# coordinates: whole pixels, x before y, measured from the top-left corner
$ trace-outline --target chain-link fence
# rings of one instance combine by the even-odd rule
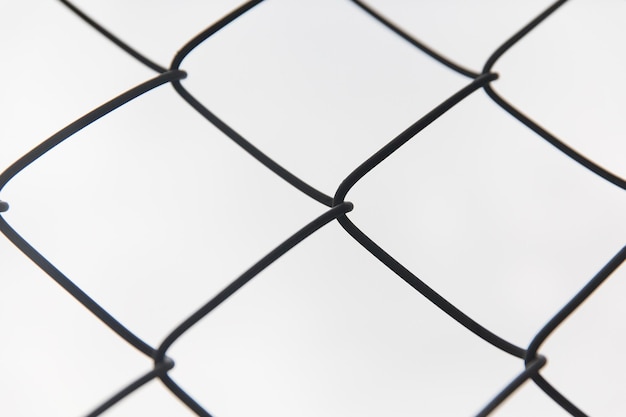
[[[168,220],[169,210],[176,210],[176,216],[185,216],[186,210],[194,210],[189,208],[195,201],[188,200],[178,204],[169,200],[168,193],[173,193],[178,181],[189,181],[180,171],[184,169],[186,161],[193,165],[193,159],[187,159],[184,140],[190,129],[205,129],[197,127],[197,120],[171,120],[176,130],[173,130],[172,136],[176,136],[176,141],[181,141],[180,154],[176,156],[179,166],[162,163],[163,176],[155,179],[148,178],[146,181],[158,181],[157,192],[164,191],[161,200],[151,200],[144,210],[149,211],[152,208],[163,217],[149,228],[160,231],[152,236],[137,236],[135,245],[142,245],[142,240],[162,239],[176,242],[176,249],[197,258],[203,258],[208,263],[214,262],[213,259],[231,256],[240,262],[248,262],[251,257],[242,249],[242,255],[232,250],[243,244],[239,240],[243,235],[246,240],[263,239],[270,236],[269,241],[262,241],[266,248],[275,236],[283,236],[280,243],[234,280],[223,286],[222,290],[198,294],[198,289],[190,300],[182,303],[190,314],[171,318],[180,323],[163,336],[161,332],[162,341],[157,344],[148,343],[131,325],[126,324],[108,307],[106,302],[98,302],[97,285],[74,277],[71,273],[61,271],[73,271],[71,252],[67,259],[62,260],[63,268],[57,262],[54,253],[65,248],[56,248],[53,243],[47,250],[39,250],[35,242],[38,238],[32,230],[22,236],[19,223],[36,229],[35,220],[27,217],[17,218],[16,225],[4,219],[21,209],[15,206],[8,194],[3,193],[2,199],[7,201],[0,201],[0,211],[7,213],[0,217],[0,230],[21,251],[76,300],[78,301],[128,344],[153,362],[153,367],[111,396],[91,411],[90,417],[102,414],[113,406],[128,401],[131,395],[145,389],[146,384],[158,380],[190,410],[200,416],[219,415],[219,412],[213,410],[212,397],[215,396],[208,389],[201,398],[185,387],[185,383],[174,376],[175,360],[179,362],[184,359],[170,353],[173,346],[184,335],[188,334],[194,327],[223,303],[233,301],[231,297],[275,262],[280,263],[284,255],[300,243],[329,228],[330,225],[338,223],[345,234],[341,236],[351,236],[352,247],[358,247],[357,243],[369,253],[369,260],[361,262],[371,262],[375,257],[376,265],[368,264],[371,275],[378,275],[382,265],[394,273],[394,279],[409,284],[402,287],[402,291],[413,294],[411,300],[415,301],[416,292],[447,315],[446,320],[460,324],[466,331],[487,345],[489,345],[517,360],[523,366],[518,375],[511,375],[509,380],[492,381],[492,384],[502,387],[500,392],[492,391],[491,399],[477,415],[484,416],[492,413],[506,398],[515,397],[528,380],[539,388],[561,409],[573,415],[585,415],[577,398],[565,395],[559,384],[554,383],[544,373],[548,359],[553,359],[547,354],[545,356],[542,349],[543,343],[560,329],[559,326],[566,319],[572,316],[580,305],[626,260],[626,247],[615,246],[613,237],[602,238],[603,231],[599,231],[596,240],[590,239],[586,242],[599,247],[596,241],[604,240],[605,244],[615,248],[610,253],[603,248],[597,257],[590,258],[589,262],[595,262],[594,275],[585,272],[567,291],[572,291],[580,283],[586,282],[581,289],[567,296],[564,306],[553,315],[543,315],[543,322],[548,322],[543,327],[534,327],[530,342],[522,346],[504,335],[506,333],[490,330],[492,328],[471,313],[473,307],[463,307],[464,302],[456,303],[441,294],[448,293],[460,300],[459,296],[450,290],[439,291],[438,277],[433,278],[429,273],[415,272],[413,261],[401,261],[401,259],[407,259],[407,255],[394,256],[394,250],[388,248],[387,241],[396,239],[391,231],[388,239],[385,231],[394,230],[401,236],[406,226],[398,213],[401,197],[393,194],[385,194],[385,188],[390,186],[383,183],[374,197],[375,205],[373,217],[391,217],[390,224],[395,224],[393,217],[399,218],[395,229],[384,224],[382,231],[366,233],[366,230],[376,230],[365,220],[361,224],[355,214],[358,212],[360,199],[351,199],[349,194],[363,195],[353,191],[366,177],[375,176],[377,171],[382,171],[384,166],[411,164],[410,160],[395,159],[393,163],[386,163],[392,156],[400,158],[407,145],[426,135],[429,128],[454,109],[481,105],[472,100],[482,90],[499,107],[498,111],[503,114],[503,110],[518,121],[515,128],[539,137],[576,163],[575,169],[580,176],[594,181],[589,187],[610,187],[610,194],[618,188],[619,196],[615,198],[621,202],[623,190],[626,189],[626,182],[618,171],[605,168],[583,152],[579,152],[566,140],[557,136],[525,114],[523,104],[518,107],[514,100],[509,100],[505,94],[499,94],[496,81],[507,76],[504,72],[497,72],[493,69],[502,57],[505,57],[513,47],[524,42],[536,29],[549,24],[549,19],[552,15],[558,15],[566,1],[558,1],[533,18],[510,38],[500,40],[501,46],[495,49],[486,60],[481,70],[468,68],[437,52],[428,45],[428,38],[426,42],[416,39],[395,20],[382,15],[367,3],[355,0],[348,4],[355,20],[362,19],[364,25],[371,25],[372,31],[383,28],[388,31],[381,37],[393,34],[389,39],[390,45],[399,48],[409,56],[420,56],[420,60],[426,56],[439,67],[436,71],[455,77],[452,85],[465,76],[464,84],[433,104],[431,99],[424,100],[424,105],[429,107],[428,111],[420,113],[411,123],[399,127],[401,117],[393,120],[388,130],[402,132],[394,136],[385,136],[382,142],[380,136],[384,130],[376,130],[370,123],[371,118],[351,118],[349,116],[334,115],[339,118],[348,119],[345,132],[338,129],[337,137],[333,137],[324,153],[348,154],[354,150],[349,145],[341,145],[342,138],[349,142],[349,135],[364,135],[371,128],[377,149],[370,151],[375,146],[369,143],[350,156],[359,163],[334,169],[331,165],[339,160],[332,159],[326,161],[314,160],[318,156],[306,154],[310,151],[298,136],[306,137],[304,132],[309,126],[300,126],[296,131],[291,127],[288,133],[295,136],[291,138],[291,144],[282,143],[282,146],[291,147],[284,152],[294,152],[293,148],[302,147],[301,167],[298,162],[289,161],[290,168],[280,163],[281,158],[273,156],[281,153],[279,151],[274,152],[265,149],[279,146],[264,138],[272,136],[266,132],[256,134],[254,123],[237,117],[238,108],[249,109],[241,112],[250,115],[250,104],[260,119],[270,119],[274,132],[280,132],[280,125],[292,126],[292,122],[281,119],[281,114],[276,114],[276,106],[262,101],[254,102],[254,98],[247,97],[255,94],[245,78],[246,74],[264,70],[263,52],[259,52],[259,56],[250,58],[250,66],[245,68],[230,67],[228,62],[215,62],[216,67],[222,63],[224,74],[232,76],[232,80],[220,79],[218,76],[193,73],[184,64],[193,59],[193,53],[213,37],[218,37],[223,29],[235,26],[245,28],[247,21],[245,19],[264,3],[260,0],[247,2],[237,7],[179,48],[179,52],[173,58],[169,66],[159,65],[125,42],[124,38],[118,37],[69,2],[61,0],[61,3],[111,42],[158,75],[149,78],[109,101],[106,102],[55,133],[12,164],[0,176],[0,190],[15,178],[16,180],[40,164],[39,158],[49,153],[54,153],[57,159],[50,160],[49,165],[42,165],[35,175],[46,175],[46,169],[64,164],[64,149],[60,145],[91,124],[105,117],[109,118],[109,113],[124,106],[127,106],[139,97],[164,88],[169,83],[180,97],[191,107],[185,110],[195,117],[196,112],[239,147],[237,151],[230,148],[224,151],[226,160],[234,153],[244,151],[287,184],[312,201],[324,207],[324,213],[314,216],[308,214],[310,209],[303,210],[310,220],[302,222],[302,216],[290,220],[280,227],[275,225],[276,218],[289,218],[291,210],[283,204],[271,208],[272,216],[247,219],[239,218],[241,213],[231,206],[228,192],[250,195],[250,209],[252,213],[260,202],[279,197],[292,191],[286,191],[283,185],[272,184],[272,187],[278,187],[278,193],[246,187],[247,178],[237,178],[236,172],[230,172],[220,167],[217,173],[218,177],[207,178],[206,181],[211,184],[221,183],[225,188],[219,188],[221,194],[206,191],[211,194],[210,203],[217,211],[211,212],[210,208],[205,214],[208,223],[222,222],[236,227],[235,224],[244,222],[244,232],[233,232],[235,242],[228,243],[226,238],[218,239],[209,250],[195,239],[201,239],[196,233],[203,235],[207,232],[199,224],[196,230],[176,230],[174,225],[172,230],[165,225],[173,220]],[[112,160],[106,162],[109,168],[103,175],[103,183],[110,182],[112,188],[108,190],[92,190],[101,196],[98,204],[112,211],[124,210],[125,201],[114,194],[116,181],[113,173],[120,162],[114,158],[124,158],[127,155],[129,161],[123,162],[141,172],[144,163],[160,165],[160,161],[150,161],[150,146],[158,147],[163,145],[158,141],[153,146],[146,140],[137,141],[136,145],[130,144],[135,136],[146,136],[146,133],[127,129],[127,138],[117,144],[123,148],[112,150],[102,158]],[[427,166],[421,174],[425,177],[437,175],[450,176],[450,183],[460,183],[461,187],[468,187],[464,179],[451,172],[445,165],[458,163],[464,155],[451,156],[450,160],[437,159],[438,152],[456,154],[463,149],[459,144],[442,150],[426,149],[425,153],[436,162]],[[451,286],[461,286],[460,291],[477,294],[489,293],[488,297],[499,298],[498,285],[512,287],[534,285],[533,281],[512,283],[513,276],[500,276],[497,285],[482,287],[478,282],[458,284],[458,280],[468,280],[466,277],[451,277]],[[224,88],[233,100],[221,108],[227,116],[222,118],[219,110],[210,110],[214,106],[219,109],[220,99],[214,99],[210,92],[195,90],[186,83],[186,78],[189,77],[189,85],[193,85],[193,79],[198,80],[206,76],[226,85]],[[328,192],[329,188],[312,185],[307,176],[299,173],[306,173],[308,168],[305,164],[312,159],[311,168],[319,171],[348,172],[334,185],[334,192]],[[535,178],[530,173],[514,182],[506,180],[500,185],[516,193],[515,187],[535,187],[537,182],[552,181],[543,177]],[[430,250],[442,252],[441,268],[445,271],[448,263],[455,263],[458,252],[450,251],[449,257],[446,253],[451,247],[446,246],[449,243],[433,242],[424,243],[433,247]],[[506,143],[504,139],[498,138],[505,148],[510,147],[508,151],[502,149],[488,149],[485,143],[468,143],[468,147],[484,147],[479,152],[492,153],[493,158],[506,161],[504,154],[511,151],[515,157],[515,145]],[[475,221],[471,216],[462,220],[457,213],[471,211],[471,208],[462,206],[445,208],[454,214],[447,218],[444,213],[441,222],[471,222]],[[407,183],[404,188],[415,191],[418,194],[428,187],[413,180],[404,178],[405,173],[396,173],[395,185]],[[336,302],[332,287],[321,293],[313,294],[319,310],[324,310],[326,303]],[[332,257],[341,261],[354,262],[343,243],[332,250]],[[314,80],[309,82],[312,84],[312,91],[291,91],[294,101],[319,91],[322,94],[326,92],[322,86],[316,85]],[[237,358],[240,356],[239,347],[229,346],[218,354],[233,354],[231,359],[222,359],[231,364],[246,362]],[[77,227],[89,229],[91,223],[107,224],[104,228],[114,227],[102,219],[91,217],[83,212],[87,219],[76,219],[82,226]],[[318,113],[310,115],[310,123],[322,125],[332,123],[323,118],[326,115],[323,108],[318,108]],[[123,246],[123,240],[132,238],[133,226],[123,226],[118,233],[119,244]],[[426,378],[425,384],[433,384],[446,394],[445,381],[451,376],[441,372],[441,382],[432,382],[432,376]],[[463,342],[450,342],[449,340],[441,340],[441,349],[464,350]],[[139,273],[149,275],[155,272],[149,265],[159,265],[159,260],[147,258],[138,263],[147,263],[145,271]],[[420,251],[419,245],[405,249],[416,258],[426,258],[429,252]],[[174,274],[197,275],[178,263],[173,267]],[[468,383],[480,383],[476,376],[484,366],[480,364],[468,377]],[[247,315],[264,314],[255,310],[267,308],[273,310],[262,302],[246,313]],[[142,309],[142,300],[126,300],[132,309]],[[195,178],[198,194],[203,192],[205,178]],[[470,202],[473,194],[478,201],[486,195],[476,190],[468,190]],[[531,308],[541,302],[541,296],[523,302]],[[107,260],[107,253],[94,255],[104,264],[118,262]],[[141,221],[143,213],[136,214],[128,220],[129,225]],[[397,415],[402,413],[392,412],[395,408],[390,404],[388,409],[379,410],[382,414]],[[93,160],[77,151],[78,159],[89,165]],[[419,398],[424,395],[413,387],[409,387],[411,397]],[[589,219],[577,219],[576,223],[570,225],[574,229],[586,222],[594,223]],[[380,103],[391,99],[379,93],[372,100]],[[161,301],[159,310],[167,314],[169,300]],[[276,7],[299,7],[305,9],[312,6],[293,3]],[[604,390],[602,381],[594,381],[590,388]],[[492,259],[492,262],[499,265],[498,254],[484,256],[484,259]],[[497,177],[502,174],[491,166],[492,172],[488,172],[488,178]],[[417,362],[428,362],[423,352],[414,352],[420,358]],[[69,172],[65,178],[81,177],[81,172]],[[9,280],[17,280],[16,276],[3,276],[3,287]],[[481,252],[479,246],[464,249],[464,252]],[[76,242],[77,247],[90,246],[89,240]],[[346,77],[359,77],[353,69],[348,69]],[[610,225],[620,237],[622,225]],[[386,300],[379,302],[387,308],[397,302]],[[264,173],[249,171],[241,175],[267,175],[267,170]],[[340,22],[348,33],[351,29],[351,22]],[[368,55],[376,62],[376,48],[372,48]],[[202,337],[212,339],[215,335],[209,331],[204,331]],[[309,389],[303,381],[293,380],[294,385],[302,384],[302,390]],[[252,54],[253,51],[230,51],[230,54]],[[167,281],[167,286],[176,286],[176,276]],[[453,402],[459,394],[451,390],[448,394]],[[228,327],[236,327],[241,317],[227,324]],[[11,322],[10,312],[4,314],[2,321]],[[282,101],[277,106],[295,106],[296,104]],[[206,300],[194,310],[194,302],[200,299]],[[288,66],[284,72],[297,71],[297,66]],[[550,292],[545,288],[536,288],[533,291],[539,293]],[[65,204],[62,198],[52,205],[62,207]],[[46,357],[45,342],[42,339],[43,351],[38,355]],[[352,410],[344,410],[339,412],[341,415],[352,415]],[[428,199],[415,203],[421,206],[430,204]],[[135,270],[123,280],[133,281]],[[457,132],[471,129],[471,122],[467,127],[457,128]],[[306,54],[311,45],[299,46]],[[488,217],[494,216],[494,213],[482,207],[479,209],[488,212]],[[410,176],[416,173],[407,167],[406,175]],[[304,276],[307,265],[298,266]],[[63,234],[65,225],[53,232]],[[581,362],[593,361],[593,357],[584,357]],[[549,64],[539,60],[535,66],[543,66]],[[244,396],[236,401],[244,403],[249,400]],[[593,83],[594,79],[581,80],[580,83]],[[508,207],[514,211],[515,201],[513,199]],[[505,256],[501,260],[503,265],[511,259]],[[549,312],[557,307],[551,303],[547,308]],[[163,253],[150,255],[156,258],[166,256]],[[373,310],[372,317],[378,314],[375,307],[367,308]],[[219,48],[220,39],[215,39],[215,48]],[[96,241],[99,238],[96,232],[90,236]],[[332,376],[332,366],[324,372]],[[109,368],[121,367],[120,363],[114,363]],[[341,97],[329,97],[327,100],[341,100]],[[599,3],[596,6],[598,10],[607,6]],[[341,62],[336,63],[338,72],[341,72]],[[483,120],[472,120],[482,127]],[[211,158],[219,160],[221,155],[211,155]],[[513,266],[513,269],[527,268],[526,271],[532,270],[526,267]],[[109,356],[109,352],[99,352],[98,355]],[[558,290],[550,290],[564,297],[563,293]],[[602,77],[600,69],[593,77]],[[358,294],[360,284],[353,283]],[[388,91],[389,97],[394,98],[394,91]],[[621,51],[609,51],[611,54],[619,55]],[[198,203],[203,210],[207,208],[204,203]],[[416,369],[407,365],[408,373]],[[84,184],[85,190],[91,189],[90,184]],[[368,48],[367,40],[363,40],[364,48]],[[251,339],[251,349],[254,350],[254,339]],[[531,80],[525,88],[532,89]],[[454,32],[449,30],[450,37],[454,39]],[[499,314],[496,310],[491,313],[491,317]],[[39,115],[31,118],[35,124]],[[502,220],[493,217],[494,224]],[[596,258],[604,259],[602,263],[597,263]],[[442,121],[451,125],[456,121]],[[529,172],[537,168],[529,165]],[[134,181],[128,177],[120,181]],[[495,201],[503,197],[496,194]],[[285,361],[293,365],[292,358]],[[601,39],[594,39],[593,42],[600,43]],[[392,66],[399,64],[394,62],[387,63]],[[384,334],[374,337],[384,339]],[[443,237],[446,242],[450,242],[450,238]],[[619,329],[615,333],[623,333],[623,329]],[[57,377],[63,383],[63,375]],[[152,317],[145,317],[145,320],[151,321]],[[584,119],[584,114],[575,116]],[[477,161],[477,164],[485,164],[484,161]],[[228,213],[233,213],[232,218],[228,218]],[[504,216],[513,215],[505,211]],[[496,245],[507,245],[506,241]],[[248,99],[254,104],[243,102]],[[18,377],[10,374],[9,379]],[[250,34],[245,34],[244,38],[248,39]],[[213,56],[219,56],[219,49]],[[306,329],[306,322],[300,326]],[[420,73],[415,77],[424,78]],[[435,226],[441,231],[442,225]],[[458,260],[459,263],[472,261]],[[497,20],[497,15],[489,19]],[[141,27],[141,22],[137,22],[137,27]],[[226,213],[226,218],[218,218]],[[48,221],[54,223],[53,216]],[[258,337],[263,339],[263,331]],[[377,381],[383,386],[385,381]],[[15,256],[10,253],[2,256]],[[170,101],[174,95],[167,96]],[[276,82],[280,82],[280,73]],[[471,165],[471,161],[462,161]],[[44,252],[53,254],[44,256]],[[318,262],[327,262],[319,258]],[[369,301],[375,303],[375,297]],[[383,324],[383,328],[392,324]],[[236,392],[230,394],[236,398]],[[137,193],[141,192],[138,184]],[[545,253],[545,258],[552,254]],[[172,294],[172,299],[179,296]],[[294,372],[296,379],[299,372]],[[144,100],[149,101],[152,95]],[[213,190],[207,185],[207,190]],[[331,256],[329,253],[321,256]],[[118,271],[123,274],[123,268]],[[245,365],[242,372],[245,375]],[[299,223],[298,227],[291,226]],[[191,364],[192,367],[201,365]],[[89,89],[89,85],[82,88]],[[301,360],[307,362],[306,357]],[[299,122],[294,122],[297,127]],[[98,152],[103,152],[101,147]]]

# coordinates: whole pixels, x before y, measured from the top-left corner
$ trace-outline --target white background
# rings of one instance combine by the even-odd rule
[[[164,85],[85,128],[16,176],[0,194],[12,207],[3,217],[38,250],[112,314],[152,346],[243,271],[326,209],[299,192],[250,157],[185,103],[169,85]],[[292,250],[178,340],[168,353],[178,363],[171,377],[216,417],[269,416],[466,416],[474,414],[524,368],[522,362],[485,343],[440,311],[375,259],[333,222]],[[626,193],[568,159],[477,91],[436,121],[359,182],[346,198],[356,206],[349,216],[354,223],[425,282],[481,324],[515,344],[526,347],[540,328],[626,243]],[[195,49],[180,66],[190,74],[183,84],[210,109],[269,156],[326,194],[333,195],[343,178],[370,155],[470,80],[440,65],[373,20],[348,0],[268,0]],[[81,416],[151,368],[151,362],[103,325],[2,237],[0,243],[0,416]],[[618,175],[626,177],[626,48],[626,3],[618,0],[573,0],[497,61],[495,90],[564,141]],[[43,140],[97,106],[155,75],[77,18],[58,1],[0,2],[0,79],[0,171]],[[541,374],[588,414],[609,416],[624,415],[626,272],[623,266],[541,347],[549,362]],[[549,1],[373,1],[369,3],[427,44],[476,72],[501,43],[549,5]],[[85,12],[140,51],[166,67],[184,42],[240,4],[236,1],[125,1],[76,2]],[[193,414],[156,380],[151,382],[104,415],[188,416]],[[530,381],[493,414],[499,416],[566,415]]]

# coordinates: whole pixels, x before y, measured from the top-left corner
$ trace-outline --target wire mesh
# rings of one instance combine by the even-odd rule
[[[568,398],[541,373],[548,360],[541,352],[542,345],[557,329],[626,259],[626,247],[616,248],[613,254],[607,255],[606,265],[598,265],[599,270],[553,317],[548,317],[545,326],[538,329],[527,347],[521,346],[494,332],[436,291],[366,233],[347,214],[358,209],[358,204],[346,200],[350,192],[365,176],[374,171],[389,157],[400,152],[403,146],[421,135],[423,131],[449,111],[465,102],[479,90],[484,90],[495,104],[519,121],[520,127],[530,130],[588,171],[587,175],[594,175],[622,190],[626,189],[625,180],[574,149],[522,112],[495,90],[493,84],[502,75],[492,71],[499,59],[564,5],[566,0],[557,1],[506,40],[489,56],[480,72],[467,68],[443,56],[362,1],[354,0],[354,13],[365,13],[390,31],[437,62],[467,79],[463,86],[414,122],[351,170],[340,183],[333,194],[323,192],[280,164],[255,144],[253,134],[248,138],[212,111],[186,87],[184,80],[188,74],[183,69],[186,58],[197,48],[223,29],[237,21],[264,1],[260,0],[246,2],[213,24],[183,45],[167,67],[157,64],[106,29],[68,1],[60,0],[62,4],[122,50],[158,74],[96,108],[42,142],[3,171],[0,177],[0,190],[37,160],[84,128],[139,97],[170,83],[176,92],[192,109],[275,175],[310,199],[324,206],[325,212],[309,221],[185,318],[155,346],[147,343],[130,327],[123,324],[38,250],[0,215],[0,231],[23,253],[75,299],[127,343],[153,362],[153,367],[93,409],[89,416],[99,416],[153,380],[158,380],[191,411],[200,417],[212,415],[202,404],[173,378],[174,358],[168,356],[171,347],[194,326],[294,247],[328,225],[336,221],[351,238],[411,288],[481,340],[523,363],[523,370],[508,383],[501,382],[504,387],[475,415],[488,416],[504,401],[515,394],[524,383],[530,380],[556,404],[571,415],[586,416],[574,398]],[[0,201],[0,212],[11,212],[8,201]]]

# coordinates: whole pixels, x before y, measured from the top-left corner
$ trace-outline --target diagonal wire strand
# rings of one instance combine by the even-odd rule
[[[273,160],[213,113],[193,96],[189,91],[184,88],[180,82],[174,82],[173,87],[188,104],[254,158],[291,185],[313,199],[328,207],[332,207],[332,198],[302,180]],[[172,61],[171,69],[178,69],[185,57],[198,46],[227,25],[262,2],[264,0],[253,0],[244,4],[197,35],[181,48]]]
[[[353,205],[347,201],[330,209],[309,223],[294,234],[261,259],[209,301],[190,316],[170,333],[160,345],[154,357],[156,365],[165,359],[165,354],[172,344],[188,330],[234,294],[266,268],[306,238],[339,216],[353,209]],[[211,415],[181,388],[166,374],[161,374],[160,379],[178,398],[201,417],[211,417]]]
[[[149,382],[161,375],[165,374],[174,367],[174,362],[168,359],[158,364],[151,370],[128,385],[107,400],[87,415],[86,417],[96,417],[101,415],[113,406]]]
[[[496,92],[491,85],[486,85],[484,89],[488,96],[502,108],[518,120],[560,151],[576,162],[607,181],[626,191],[626,180],[609,171],[578,152],[527,116],[507,101]],[[483,72],[490,72],[498,59],[532,30],[556,11],[565,4],[568,0],[559,0],[554,3],[500,46],[488,59],[484,65]]]
[[[470,78],[476,78],[481,74],[466,68],[454,62],[440,54],[405,31],[364,2],[359,0],[353,0],[351,1],[372,17],[412,45],[419,49],[430,57],[456,72]],[[490,71],[484,71],[485,74]]]
[[[246,284],[262,271],[283,255],[294,247],[303,240],[328,223],[353,209],[353,205],[347,201],[342,203],[330,209],[320,216],[305,226],[282,243],[246,271],[223,290],[204,305],[182,323],[168,335],[159,347],[155,357],[156,362],[163,360],[166,352],[173,343],[185,332]]]
[[[528,363],[536,358],[538,349],[555,329],[565,321],[600,285],[608,279],[610,275],[626,261],[626,245],[576,294],[538,333],[531,342],[527,350],[527,356],[524,360]],[[558,404],[564,409],[575,416],[586,416],[586,414],[559,392],[544,378],[538,374],[532,377],[536,384]]]
[[[124,51],[143,64],[156,72],[161,73],[167,72],[167,69],[161,66],[148,58],[110,32],[75,6],[69,0],[58,0],[79,17]]]
[[[0,191],[16,175],[29,165],[75,133],[126,103],[163,84],[186,75],[183,71],[176,70],[164,73],[133,88],[95,109],[59,131],[23,156],[0,174]],[[141,352],[150,357],[154,354],[155,350],[124,326],[116,319],[83,291],[24,239],[0,215],[0,231],[21,251],[77,300],[117,334]]]

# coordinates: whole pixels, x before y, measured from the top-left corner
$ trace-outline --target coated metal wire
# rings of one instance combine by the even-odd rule
[[[531,380],[557,404],[573,416],[585,416],[584,412],[540,374],[548,359],[539,353],[543,343],[626,259],[626,247],[621,248],[600,270],[534,337],[528,347],[517,346],[494,333],[466,314],[431,288],[363,232],[347,216],[354,206],[345,199],[352,187],[382,162],[450,109],[478,90],[484,90],[491,99],[523,124],[566,155],[598,176],[626,191],[626,181],[576,151],[521,112],[497,93],[490,83],[499,77],[491,71],[498,59],[549,16],[557,11],[567,0],[557,1],[501,45],[486,61],[481,72],[473,71],[451,61],[412,36],[362,1],[352,0],[358,7],[406,41],[450,69],[470,79],[469,83],[411,125],[352,171],[340,184],[332,197],[315,188],[277,163],[206,107],[186,89],[181,81],[187,76],[181,66],[188,54],[220,30],[263,1],[256,0],[245,3],[187,42],[173,58],[169,68],[162,67],[149,59],[107,30],[68,1],[59,1],[120,48],[158,74],[152,78],[105,103],[54,134],[0,173],[0,191],[17,175],[39,158],[83,128],[141,95],[169,82],[181,97],[196,111],[254,158],[286,182],[312,199],[327,207],[325,213],[309,222],[279,245],[192,314],[166,336],[159,346],[151,346],[126,327],[95,301],[32,246],[0,215],[0,231],[21,251],[102,322],[140,352],[154,361],[154,367],[94,409],[88,416],[98,416],[150,381],[158,379],[191,410],[199,416],[207,417],[212,415],[173,380],[169,373],[174,367],[174,360],[167,356],[169,349],[176,340],[271,264],[299,243],[334,220],[357,242],[410,286],[460,324],[485,342],[523,361],[524,370],[499,392],[477,415],[486,417],[527,381]],[[9,211],[9,202],[0,201],[0,212]]]

